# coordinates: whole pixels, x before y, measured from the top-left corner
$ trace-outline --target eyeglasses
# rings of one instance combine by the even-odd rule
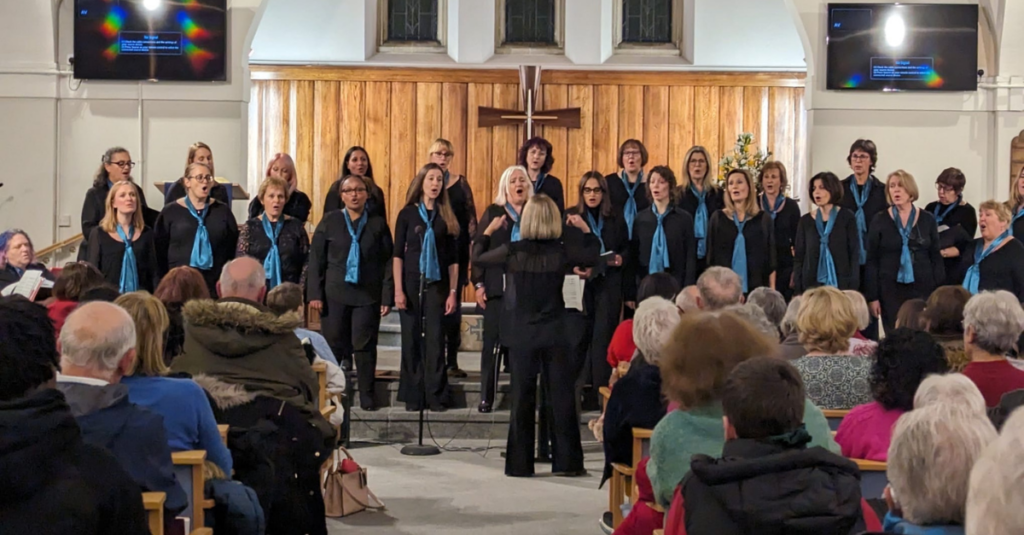
[[[341,194],[346,195],[365,193],[367,192],[367,189],[362,187],[357,187],[355,188],[346,188],[341,190]]]
[[[636,150],[628,150],[623,152],[623,157],[637,157],[641,156],[641,152]]]
[[[452,153],[445,151],[438,151],[431,154],[434,155],[439,156],[446,159],[452,157],[453,155]]]
[[[119,161],[115,162],[111,162],[111,164],[115,165],[122,169],[126,168],[131,169],[135,167],[136,163],[132,161]]]
[[[850,156],[851,161],[852,160],[868,160],[870,159],[870,155],[862,154],[854,154]]]
[[[592,194],[603,193],[604,189],[600,187],[592,188],[588,187],[584,187],[583,189],[583,193],[586,194]]]
[[[939,193],[949,192],[953,192],[956,191],[952,187],[942,184],[936,184],[936,189],[937,189]]]
[[[201,182],[212,182],[214,177],[208,174],[206,175],[196,175],[187,177],[187,178]]]

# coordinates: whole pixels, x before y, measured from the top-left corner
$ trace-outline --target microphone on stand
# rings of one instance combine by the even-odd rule
[[[429,456],[441,454],[440,449],[434,445],[427,445],[423,444],[424,428],[424,414],[426,403],[426,368],[425,355],[426,351],[425,314],[425,305],[424,301],[426,288],[426,275],[420,270],[418,294],[419,318],[419,346],[421,363],[420,364],[421,372],[420,385],[422,396],[418,419],[418,444],[408,444],[400,450],[400,454],[411,456]],[[419,237],[422,251],[425,236],[425,228],[422,224],[414,227],[414,231]]]

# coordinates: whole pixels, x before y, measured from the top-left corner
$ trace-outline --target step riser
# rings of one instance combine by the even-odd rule
[[[436,421],[431,418],[429,425],[424,424],[424,443],[431,444],[431,436],[439,442],[455,438],[462,440],[478,439],[498,441],[499,445],[505,442],[508,436],[507,414],[504,421],[483,422],[449,421]],[[352,440],[357,441],[365,440],[404,443],[415,442],[418,438],[419,427],[417,421],[353,420],[351,428]],[[593,441],[593,434],[583,422],[580,427],[582,441]]]
[[[482,398],[478,384],[455,383],[450,385],[452,408],[477,408]],[[397,381],[376,381],[374,392],[374,400],[378,407],[404,407],[404,402],[398,402]],[[509,386],[506,382],[500,385],[495,397],[495,410],[511,409],[511,398],[509,394]],[[359,406],[359,395],[354,393],[353,398],[354,406]],[[353,390],[356,382],[352,380]]]

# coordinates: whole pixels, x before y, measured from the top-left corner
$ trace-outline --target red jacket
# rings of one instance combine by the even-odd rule
[[[652,535],[654,530],[663,528],[664,514],[653,509],[654,498],[653,487],[646,472],[646,468],[649,458],[644,458],[638,464],[634,473],[634,479],[638,487],[638,502],[634,504],[630,512],[612,535]]]
[[[79,304],[77,301],[56,300],[48,305],[48,316],[54,324],[55,333],[59,339],[62,328],[68,316],[76,309]]]

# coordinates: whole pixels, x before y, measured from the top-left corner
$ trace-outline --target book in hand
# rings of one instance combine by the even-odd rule
[[[6,287],[0,292],[0,296],[20,295],[32,301],[34,301],[39,289],[43,287],[45,281],[42,276],[42,271],[38,270],[29,270],[24,273],[19,281],[11,284]]]

